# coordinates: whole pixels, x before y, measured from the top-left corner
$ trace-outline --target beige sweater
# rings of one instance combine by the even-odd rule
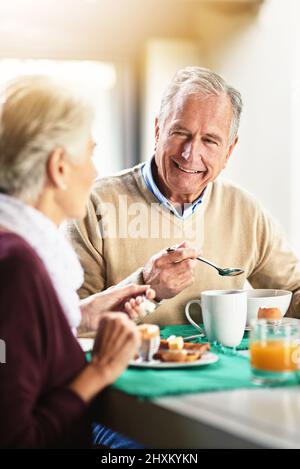
[[[185,240],[202,249],[203,256],[224,267],[241,267],[246,274],[235,277],[220,277],[216,270],[200,262],[196,267],[194,284],[171,300],[165,300],[152,315],[147,316],[145,322],[157,323],[161,325],[185,323],[184,306],[188,300],[199,297],[201,291],[213,289],[243,289],[246,278],[254,288],[270,288],[287,289],[294,292],[293,302],[288,315],[300,317],[300,272],[297,259],[288,246],[274,221],[262,209],[257,201],[245,191],[232,184],[219,179],[208,186],[202,203],[191,217],[184,221],[175,216],[159,205],[157,200],[146,186],[141,173],[140,165],[113,176],[100,179],[95,183],[88,205],[87,215],[83,222],[72,222],[67,225],[66,232],[77,252],[85,272],[85,281],[79,293],[82,298],[118,283],[144,265],[151,256],[161,250]],[[131,278],[142,282],[140,271]],[[195,319],[200,320],[198,309],[194,314]]]

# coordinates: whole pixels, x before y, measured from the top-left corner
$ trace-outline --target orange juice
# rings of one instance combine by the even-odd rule
[[[255,341],[250,344],[250,348],[251,364],[252,368],[259,370],[277,372],[284,372],[295,371],[299,369],[298,364],[300,356],[300,350],[299,345],[291,342],[292,341],[278,340],[269,340],[262,341],[264,340]]]

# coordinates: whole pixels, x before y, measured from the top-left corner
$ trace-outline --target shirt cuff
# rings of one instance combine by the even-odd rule
[[[146,282],[144,282],[143,273],[143,268],[140,268],[129,276],[117,284],[117,286],[118,286],[122,287],[130,284],[133,283],[137,284],[142,285]]]

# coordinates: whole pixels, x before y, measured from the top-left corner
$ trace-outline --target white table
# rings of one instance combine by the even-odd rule
[[[113,389],[107,389],[100,398],[99,407],[102,423],[140,442],[150,448],[300,448],[300,387],[285,388],[234,390],[235,391],[201,393],[161,398],[149,401],[142,401],[137,398]]]

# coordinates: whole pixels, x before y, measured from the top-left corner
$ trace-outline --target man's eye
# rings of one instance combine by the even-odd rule
[[[214,145],[218,145],[218,142],[214,141],[214,140],[207,138],[203,140],[206,141],[204,142]]]
[[[186,133],[178,130],[174,130],[176,131],[172,131],[171,134],[172,136],[176,136],[184,138],[186,138],[189,136]]]

